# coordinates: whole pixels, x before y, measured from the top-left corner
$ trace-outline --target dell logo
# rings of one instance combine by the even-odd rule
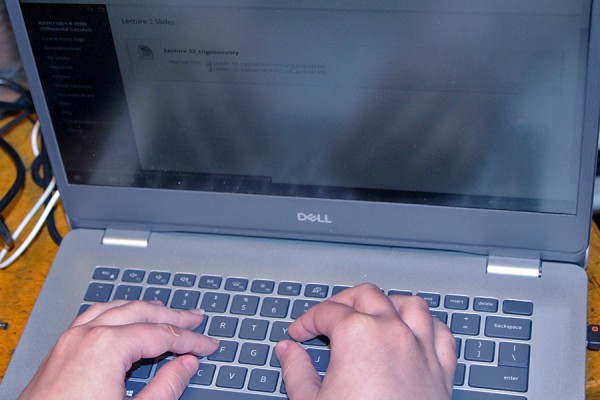
[[[301,222],[308,222],[317,223],[328,224],[332,224],[332,223],[331,219],[330,221],[327,214],[316,214],[312,213],[308,214],[299,212],[297,214],[297,220]]]

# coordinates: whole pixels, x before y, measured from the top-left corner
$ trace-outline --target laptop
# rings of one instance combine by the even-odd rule
[[[589,239],[600,104],[600,11],[591,0],[455,0],[353,1],[219,0],[134,1],[6,0],[71,231],[63,241],[0,388],[0,398],[15,399],[60,335],[88,305],[117,298],[159,300],[172,308],[203,308],[209,321],[197,330],[221,339],[221,350],[205,358],[182,399],[287,399],[274,349],[291,322],[312,306],[353,285],[371,281],[387,294],[418,295],[427,300],[433,316],[446,322],[456,337],[458,365],[454,385],[454,400],[584,399],[585,393],[587,280],[585,270]],[[136,363],[126,378],[127,396],[134,396],[172,355]],[[319,373],[326,374],[329,348],[325,337],[305,343]]]

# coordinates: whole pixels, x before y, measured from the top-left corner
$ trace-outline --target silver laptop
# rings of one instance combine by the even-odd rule
[[[200,307],[207,311],[208,322],[197,330],[221,339],[221,350],[204,359],[183,399],[264,399],[287,398],[273,347],[285,335],[285,327],[313,305],[349,286],[371,281],[387,293],[425,297],[434,316],[446,322],[457,339],[457,365],[454,400],[584,399],[585,394],[586,258],[588,246],[600,103],[600,11],[588,0],[487,0],[321,1],[218,0],[132,1],[6,0],[68,219],[73,229],[64,240],[0,388],[0,398],[15,399],[59,336],[77,314],[93,303],[115,299],[157,299],[174,308]],[[171,355],[136,363],[126,378],[127,395],[135,395]],[[329,348],[325,337],[305,343],[319,373],[326,373]],[[229,380],[231,368],[242,373]],[[250,323],[261,327],[260,333],[248,328]]]

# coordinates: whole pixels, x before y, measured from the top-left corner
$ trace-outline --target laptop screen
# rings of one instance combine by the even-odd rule
[[[165,4],[124,0],[90,4],[83,2],[23,1],[22,9],[69,183],[82,184],[337,199],[568,214],[576,213],[590,12],[590,0],[368,1],[181,1]]]

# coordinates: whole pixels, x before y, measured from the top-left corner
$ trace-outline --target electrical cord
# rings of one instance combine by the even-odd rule
[[[56,185],[46,151],[42,140],[40,146],[38,146],[40,127],[39,122],[35,122],[31,116],[33,112],[33,106],[29,93],[26,89],[12,81],[0,78],[0,87],[6,87],[15,92],[19,95],[19,99],[12,103],[0,102],[0,116],[15,115],[13,119],[0,128],[0,148],[6,152],[16,168],[16,177],[8,191],[0,200],[0,237],[6,245],[0,251],[0,269],[6,268],[18,258],[26,250],[45,224],[52,238],[56,243],[60,243],[62,238],[56,227],[54,216],[54,207],[60,196],[59,192],[55,190]],[[44,189],[44,193],[12,234],[1,215],[10,205],[23,187],[25,182],[25,167],[17,151],[2,137],[25,119],[29,119],[34,124],[31,134],[31,145],[35,158],[32,164],[32,180]],[[35,225],[21,245],[8,256],[16,241],[38,212],[45,205],[44,210]]]

